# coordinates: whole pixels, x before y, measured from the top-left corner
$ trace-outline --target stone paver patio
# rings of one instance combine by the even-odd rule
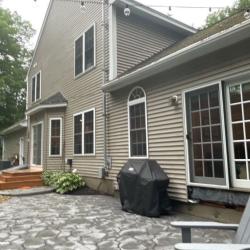
[[[133,249],[172,250],[175,243],[180,242],[180,232],[170,226],[170,221],[177,220],[200,220],[202,219],[184,215],[166,216],[159,218],[148,218],[126,213],[121,210],[119,200],[108,196],[79,196],[59,195],[53,193],[49,194],[39,195],[28,197],[16,197],[0,204],[0,250],[11,249],[59,249],[94,250]],[[193,236],[193,242],[229,242],[232,236],[229,232],[221,231],[194,231]]]

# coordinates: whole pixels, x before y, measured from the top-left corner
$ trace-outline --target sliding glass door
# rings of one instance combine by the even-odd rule
[[[188,92],[185,93],[186,107],[187,132],[186,136],[188,148],[188,152],[190,176],[190,181],[193,183],[199,183],[207,185],[213,185],[226,186],[227,184],[226,169],[225,171],[226,163],[225,139],[223,113],[222,106],[220,85],[218,84],[207,87]]]

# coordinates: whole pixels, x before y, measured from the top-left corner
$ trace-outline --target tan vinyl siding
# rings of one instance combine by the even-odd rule
[[[25,161],[23,162],[27,162],[27,141],[26,137],[27,129],[25,128],[22,129],[4,136],[4,159],[7,160],[13,160],[13,157],[16,155],[20,156],[19,155],[19,142],[21,137],[24,138],[24,155]]]
[[[184,37],[171,30],[154,23],[144,18],[137,16],[133,13],[128,17],[126,17],[121,9],[117,9],[117,60],[118,64],[117,67],[118,75],[122,74],[125,71],[141,62],[150,57],[154,54],[171,45],[175,42]]]
[[[86,3],[86,12],[82,13],[80,9],[80,4],[72,2],[62,1],[54,1],[49,15],[35,56],[33,65],[38,65],[34,68],[32,65],[29,77],[29,106],[31,106],[31,76],[40,69],[42,73],[42,101],[59,91],[64,95],[68,102],[68,106],[64,114],[60,110],[46,111],[43,117],[44,125],[44,152],[43,167],[49,169],[55,169],[64,167],[65,158],[73,159],[73,168],[77,168],[79,173],[85,176],[93,177],[97,177],[98,170],[103,164],[103,127],[102,104],[102,92],[100,88],[103,81],[102,40],[102,5],[90,4]],[[73,141],[73,115],[95,107],[96,121],[96,156],[73,156],[73,150],[74,146]],[[74,41],[87,29],[95,22],[96,28],[96,67],[78,77],[74,78]],[[52,116],[64,116],[65,155],[60,158],[56,158],[48,157],[48,146],[49,134],[48,127],[49,117]]]
[[[239,48],[232,47],[221,52],[217,52],[203,59],[200,59],[195,62],[190,62],[175,69],[162,74],[137,83],[132,86],[114,92],[110,94],[108,104],[109,110],[108,115],[109,119],[108,124],[108,148],[109,154],[112,158],[112,168],[110,176],[115,181],[118,173],[129,157],[128,146],[128,119],[127,100],[129,93],[134,86],[140,86],[144,88],[147,96],[148,134],[149,158],[157,160],[158,162],[168,175],[170,179],[169,193],[172,198],[183,201],[187,201],[186,163],[185,158],[184,137],[182,95],[183,91],[194,87],[201,86],[205,84],[220,81],[227,76],[231,74],[241,72],[247,65],[250,70],[249,50],[247,54],[247,42],[242,44]],[[177,106],[171,104],[171,97],[176,94],[179,100]],[[235,55],[237,50],[238,58]]]

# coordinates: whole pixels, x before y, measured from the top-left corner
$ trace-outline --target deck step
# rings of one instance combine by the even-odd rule
[[[30,181],[20,181],[6,182],[0,181],[0,190],[11,189],[13,189],[25,187],[34,187],[43,186],[43,181],[41,180],[34,180]]]
[[[25,187],[34,187],[43,186],[42,174],[42,170],[40,169],[28,168],[30,169],[14,170],[4,170],[0,176],[0,190],[13,189],[15,189]]]
[[[11,176],[9,177],[16,176],[31,176],[33,175],[40,176],[42,175],[42,171],[28,171],[30,172],[26,171],[2,171],[2,175],[7,176]]]
[[[39,180],[43,179],[41,177],[41,175],[31,175],[15,176],[4,175],[6,174],[2,175],[0,175],[0,181],[6,182],[25,181]]]

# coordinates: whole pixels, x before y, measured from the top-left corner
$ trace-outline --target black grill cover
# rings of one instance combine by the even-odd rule
[[[159,165],[155,160],[134,160],[130,159],[123,167],[118,175],[118,180],[122,209],[125,211],[142,215],[150,217],[157,217],[170,211],[170,202],[168,197],[167,190],[169,180],[167,176]]]

